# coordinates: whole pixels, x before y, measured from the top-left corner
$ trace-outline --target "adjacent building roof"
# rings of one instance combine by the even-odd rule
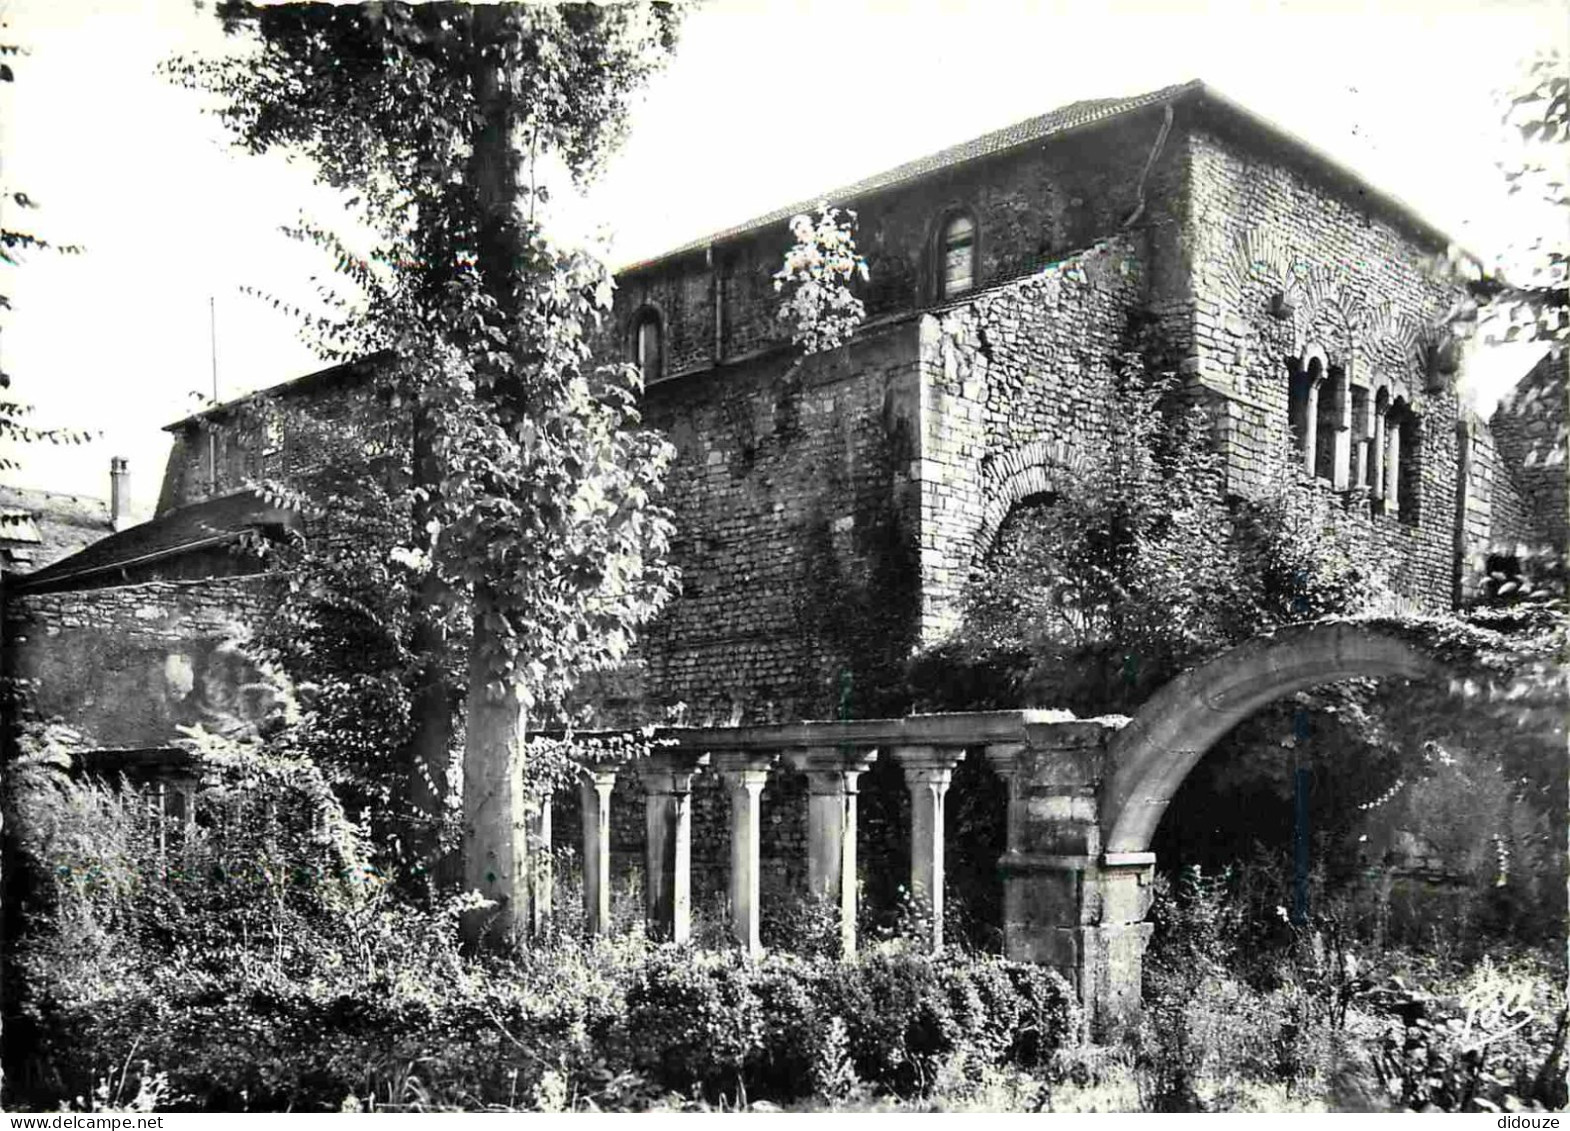
[[[83,549],[17,581],[13,587],[19,591],[67,588],[99,582],[109,575],[233,543],[248,531],[298,527],[299,519],[294,512],[274,507],[253,491],[242,491],[171,510],[163,515],[97,541]]]
[[[0,568],[20,573],[36,571],[77,552],[112,533],[109,504],[103,499],[0,485]]]
[[[389,355],[378,353],[362,358],[321,369],[217,404],[164,426],[163,431],[175,432],[202,421],[224,417],[239,406],[264,398],[291,397],[304,395],[337,385],[349,384],[368,378]]]
[[[1403,201],[1372,186],[1356,172],[1296,136],[1238,104],[1198,79],[1135,95],[1079,101],[936,152],[856,182],[777,209],[739,225],[723,229],[643,261],[623,267],[622,272],[635,271],[782,223],[795,215],[815,209],[820,201],[844,204],[945,170],[1097,125],[1157,105],[1189,102],[1209,105],[1263,133],[1342,183],[1347,183],[1374,204],[1393,212],[1439,245],[1455,242]]]

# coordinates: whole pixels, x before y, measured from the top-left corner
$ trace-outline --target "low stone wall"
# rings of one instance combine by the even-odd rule
[[[179,737],[178,727],[212,722],[225,716],[253,717],[266,710],[263,693],[254,686],[255,669],[232,645],[247,633],[246,619],[259,605],[267,579],[258,576],[197,581],[157,582],[80,591],[6,595],[2,670],[16,685],[18,720],[62,721],[80,736],[84,749],[130,749],[168,747]]]

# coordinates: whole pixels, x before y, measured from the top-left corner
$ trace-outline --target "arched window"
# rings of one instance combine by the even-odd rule
[[[1289,372],[1288,423],[1295,451],[1305,471],[1313,475],[1317,470],[1320,386],[1325,376],[1324,364],[1319,356],[1310,356],[1303,362],[1292,362]]]
[[[946,217],[940,232],[938,248],[939,255],[938,298],[942,300],[958,296],[971,290],[975,284],[976,270],[976,227],[971,217],[962,211]]]
[[[634,362],[639,368],[645,387],[652,385],[663,377],[663,333],[659,314],[655,310],[646,308],[635,317],[630,342],[630,351]]]

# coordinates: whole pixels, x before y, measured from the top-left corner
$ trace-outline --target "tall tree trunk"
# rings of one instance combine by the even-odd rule
[[[440,620],[446,597],[444,581],[432,570],[421,579],[412,613],[411,649],[419,666],[415,673],[411,707],[412,725],[404,761],[406,796],[409,808],[408,844],[421,881],[434,879],[438,886],[446,886],[460,879],[457,857],[447,858],[441,854],[440,832],[446,804],[453,732],[453,691],[446,665],[447,644]],[[416,407],[413,422],[413,464],[416,495],[412,513],[413,546],[430,539],[426,526],[433,516],[440,472],[433,459],[430,414],[422,407]]]
[[[466,715],[463,800],[465,886],[499,902],[495,912],[467,918],[464,935],[471,942],[525,938],[534,920],[522,775],[526,717],[517,688],[504,680],[500,696],[491,693],[499,678],[490,663],[496,647],[498,613],[493,590],[482,582],[475,586]],[[482,228],[478,259],[481,278],[505,317],[515,317],[515,275],[522,251],[517,212],[517,156],[512,145],[514,110],[502,88],[498,63],[484,47],[498,42],[504,33],[505,7],[492,5],[472,8],[475,45],[474,92],[483,116],[474,143],[469,172],[476,190]],[[494,381],[491,395],[501,398],[519,396],[511,382]]]
[[[464,922],[466,940],[501,943],[526,937],[533,919],[532,896],[522,775],[527,716],[512,687],[502,686],[500,695],[495,694],[493,670],[485,650],[495,606],[488,586],[476,586],[467,698],[463,790],[464,835],[463,876],[465,890],[476,890],[497,904],[496,909],[472,913]]]

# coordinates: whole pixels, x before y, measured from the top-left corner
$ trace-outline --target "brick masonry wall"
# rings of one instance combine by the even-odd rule
[[[784,352],[654,387],[647,397],[645,420],[668,435],[679,453],[668,484],[678,530],[673,555],[682,572],[682,595],[647,635],[640,651],[653,710],[684,702],[690,722],[769,721],[834,714],[847,696],[866,709],[880,672],[901,658],[915,618],[914,530],[908,478],[916,413],[917,328],[912,321],[897,321],[866,332],[850,347],[805,359]]]
[[[1496,410],[1489,424],[1503,465],[1507,467],[1519,493],[1522,507],[1534,517],[1534,525],[1501,530],[1495,540],[1545,541],[1563,553],[1570,544],[1570,436],[1567,432],[1567,413],[1570,409],[1570,352],[1556,358],[1545,356],[1522,380]]]
[[[254,668],[226,644],[244,632],[245,617],[260,605],[264,577],[196,581],[166,581],[74,592],[8,595],[5,607],[5,673],[21,682],[21,717],[63,721],[82,735],[85,748],[165,748],[179,737],[176,726],[212,722],[220,715],[256,716],[266,705],[244,687],[254,680]]]
[[[1162,111],[1157,108],[1081,133],[1060,137],[960,167],[943,170],[859,201],[829,200],[830,205],[854,207],[858,214],[858,247],[871,268],[865,295],[870,317],[904,314],[931,305],[935,298],[935,245],[943,218],[959,208],[969,212],[977,226],[976,285],[982,289],[1033,273],[1119,231],[1132,217],[1141,229],[1172,226],[1184,201],[1180,189],[1187,171],[1178,148],[1167,142],[1144,178],[1140,177],[1161,133]],[[779,298],[772,283],[791,238],[783,221],[774,227],[714,247],[634,269],[619,276],[614,314],[605,344],[607,354],[631,356],[630,327],[638,310],[654,308],[664,324],[666,378],[753,355],[789,340],[777,316]]]
[[[1128,331],[1130,315],[1143,299],[1146,276],[1131,239],[1118,239],[1076,255],[1031,276],[1002,285],[922,319],[922,446],[917,476],[921,486],[923,632],[930,640],[940,636],[953,624],[956,596],[1009,506],[1049,486],[1052,475],[1071,470],[1077,454],[1101,442],[1107,431],[1102,392],[1110,375],[1109,364]]]
[[[1239,140],[1197,126],[1183,138],[1193,195],[1184,238],[1194,276],[1194,344],[1184,368],[1215,395],[1218,439],[1227,455],[1230,488],[1246,496],[1259,488],[1272,461],[1289,439],[1287,362],[1317,345],[1333,366],[1345,366],[1353,385],[1404,399],[1418,416],[1417,450],[1403,452],[1403,469],[1415,490],[1415,503],[1401,520],[1350,499],[1345,520],[1390,560],[1395,589],[1425,608],[1449,608],[1453,591],[1458,453],[1456,434],[1459,404],[1450,382],[1430,380],[1427,361],[1435,339],[1432,325],[1450,305],[1452,293],[1426,275],[1420,260],[1434,248],[1284,161],[1261,157]],[[1291,310],[1274,313],[1271,300],[1278,291],[1287,297]]]

